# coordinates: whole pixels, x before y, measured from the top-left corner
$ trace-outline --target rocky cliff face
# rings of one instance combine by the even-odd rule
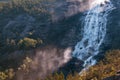
[[[120,40],[120,37],[119,39],[120,33],[119,35],[120,29],[120,1],[116,0],[112,0],[113,5],[114,3],[115,8],[108,17],[108,21],[107,30],[107,36],[106,34],[107,40],[106,38],[107,42],[108,40],[109,48],[114,49],[119,49],[120,47],[120,42],[119,44]]]

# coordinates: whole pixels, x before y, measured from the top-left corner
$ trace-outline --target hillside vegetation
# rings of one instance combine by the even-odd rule
[[[8,2],[0,2],[0,57],[4,54],[6,58],[10,52],[11,53],[17,50],[28,50],[37,48],[47,43],[47,41],[49,42],[53,40],[54,43],[54,38],[58,44],[60,40],[65,37],[69,36],[71,38],[65,39],[67,38],[63,39],[63,44],[69,43],[73,45],[72,42],[72,41],[68,42],[72,37],[73,41],[76,41],[74,44],[78,41],[75,40],[78,38],[72,36],[75,36],[79,30],[76,26],[80,25],[82,23],[77,24],[73,22],[78,20],[72,17],[71,20],[66,21],[69,23],[66,23],[64,19],[61,23],[57,24],[57,26],[63,26],[61,27],[53,27],[56,29],[52,29],[48,25],[53,24],[52,21],[52,16],[53,14],[49,11],[54,8],[53,4],[57,1],[55,0],[12,0]],[[79,73],[70,74],[66,76],[61,72],[62,73],[58,73],[50,74],[46,77],[42,78],[36,75],[36,76],[31,75],[31,73],[34,74],[35,72],[31,67],[32,64],[36,65],[32,58],[26,57],[23,61],[21,65],[18,66],[20,67],[8,68],[3,68],[2,64],[1,66],[0,64],[0,80],[19,80],[21,77],[21,80],[30,80],[31,78],[35,80],[120,80],[119,76],[115,74],[120,70],[120,50],[112,50],[107,52],[103,60],[102,60],[95,65],[91,67],[86,71],[79,75]],[[1,59],[0,63],[11,64],[9,63],[5,63],[3,58],[2,56],[3,62]],[[70,29],[71,25],[73,27],[69,30],[68,31],[68,26]],[[69,34],[63,35],[66,33],[72,33],[68,35]],[[50,29],[52,30],[50,31],[49,31]],[[17,65],[15,64],[14,64],[15,66]],[[50,34],[45,34],[48,33]],[[53,35],[52,37],[50,36]],[[81,36],[76,36],[79,37]],[[119,43],[114,43],[117,44]],[[7,56],[6,54],[7,52]]]
[[[105,58],[99,62],[99,63],[94,66],[89,68],[88,70],[84,72],[80,75],[77,73],[73,74],[69,74],[66,78],[66,80],[119,80],[120,78],[120,77],[116,75],[117,71],[119,71],[120,67],[120,50],[115,50],[107,52]],[[30,76],[26,76],[31,74],[35,72],[33,70],[31,73],[31,66],[29,65],[33,64],[32,59],[31,59],[27,57],[25,58],[27,59],[23,60],[23,64],[16,70],[12,68],[0,72],[0,80],[16,80],[18,76],[19,77],[23,77],[20,79],[23,80],[29,80],[30,78]],[[45,79],[44,80],[65,80],[65,77],[63,73],[62,75],[62,71],[59,75],[58,73],[50,75]],[[32,80],[34,79],[37,80],[41,80],[41,78],[38,75],[36,79],[36,75],[35,77],[34,75]],[[22,76],[21,75],[22,73]],[[43,80],[43,77],[42,79]]]
[[[90,67],[87,71],[84,72],[80,75],[77,74],[77,73],[73,75],[71,75],[71,74],[67,76],[67,80],[120,80],[120,73],[119,75],[115,74],[120,70],[120,50],[115,50],[111,51],[108,51],[105,56],[106,57],[94,66]],[[64,80],[63,77],[64,75],[63,74],[57,75],[57,74],[55,75],[51,77],[50,76],[48,80]]]
[[[13,52],[15,50],[22,49],[26,48],[27,49],[36,47],[41,45],[41,42],[44,36],[42,37],[40,36],[43,36],[39,33],[44,33],[39,30],[43,30],[41,28],[47,27],[45,26],[51,22],[51,15],[49,11],[50,7],[53,7],[50,4],[55,0],[11,0],[11,1],[4,3],[0,2],[0,34],[0,53],[2,53],[6,52],[6,49],[9,52]],[[22,41],[25,41],[25,43],[31,43],[31,45],[24,45],[24,47],[21,47],[21,44],[22,46],[24,42]]]
[[[61,4],[62,2],[59,1],[65,1],[63,0],[21,0],[10,0],[9,2],[3,3],[0,2],[0,60],[1,58],[0,63],[1,67],[5,67],[3,68],[9,67],[12,65],[16,66],[17,64],[21,63],[22,60],[27,51],[31,53],[33,55],[35,55],[35,52],[30,52],[31,51],[44,46],[56,46],[61,48],[62,45],[62,50],[64,47],[64,49],[72,46],[76,44],[81,35],[79,33],[80,29],[80,25],[78,17],[82,15],[75,15],[75,18],[74,16],[69,19],[65,19],[58,21],[54,22],[53,23],[52,18],[54,14],[54,7],[56,8],[55,12],[57,12],[61,14],[61,12],[64,12],[63,9],[65,6],[62,6],[62,9],[60,9],[60,12],[57,6],[61,6]],[[18,60],[18,56],[20,62],[16,62],[16,57]],[[11,56],[16,55],[14,58]],[[77,35],[78,33],[78,37],[73,35]],[[60,5],[57,4],[59,4],[60,2]],[[75,23],[77,22],[78,24]],[[17,52],[17,56],[16,54]]]

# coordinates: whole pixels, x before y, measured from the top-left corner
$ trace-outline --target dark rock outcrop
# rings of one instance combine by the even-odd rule
[[[113,5],[114,3],[115,8],[108,17],[107,31],[106,40],[105,45],[107,43],[108,44],[110,49],[120,49],[120,42],[119,44],[120,40],[120,39],[119,35],[120,37],[119,31],[120,33],[120,1],[118,0],[112,0]]]
[[[76,58],[73,58],[64,65],[58,69],[58,73],[62,73],[61,72],[65,75],[65,77],[69,74],[74,74],[75,72],[78,73],[84,68],[82,66],[83,64],[84,63]]]

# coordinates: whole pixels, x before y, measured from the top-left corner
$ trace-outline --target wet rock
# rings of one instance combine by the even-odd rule
[[[78,59],[73,57],[72,59],[63,66],[59,68],[58,72],[61,73],[59,72],[64,72],[62,73],[66,76],[69,74],[74,74],[75,72],[79,72],[78,73],[82,70],[83,66],[82,68],[83,63],[80,59],[79,61]]]

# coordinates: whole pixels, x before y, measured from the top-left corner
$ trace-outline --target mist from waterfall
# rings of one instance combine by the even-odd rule
[[[91,7],[89,11],[88,11],[84,21],[84,26],[82,34],[83,34],[83,37],[81,41],[77,43],[76,47],[75,45],[75,50],[74,50],[72,55],[74,56],[72,57],[75,57],[83,61],[84,61],[84,63],[83,67],[87,68],[95,64],[96,64],[96,60],[94,59],[94,55],[95,56],[99,54],[99,49],[106,35],[106,29],[107,21],[107,17],[109,14],[114,8],[113,4],[108,0],[94,0],[96,1],[92,2],[90,7]]]

